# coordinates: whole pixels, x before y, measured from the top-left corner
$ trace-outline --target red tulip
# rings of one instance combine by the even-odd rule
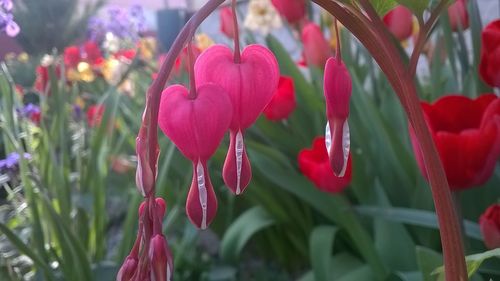
[[[479,221],[480,227],[484,240],[486,247],[490,249],[500,248],[500,204],[496,204],[489,207],[481,216]]]
[[[195,75],[199,84],[212,82],[222,86],[228,92],[234,111],[230,126],[230,145],[223,169],[223,178],[226,185],[236,194],[240,194],[248,186],[251,176],[251,167],[246,152],[243,139],[244,131],[253,124],[272,98],[273,94],[277,88],[279,80],[279,69],[277,61],[273,54],[265,47],[258,45],[248,45],[241,54],[240,62],[235,62],[232,50],[225,46],[219,45],[214,45],[202,53],[195,63]]]
[[[466,0],[456,0],[455,3],[451,4],[448,8],[448,13],[450,25],[452,31],[456,31],[463,30],[467,29],[469,26],[469,19]]]
[[[489,179],[500,156],[500,99],[492,94],[485,94],[474,100],[463,96],[455,95],[444,96],[432,104],[422,102],[422,108],[426,118],[427,124],[435,142],[451,189],[456,190],[464,189],[484,184]],[[418,141],[415,136],[413,131],[410,127],[410,134],[415,154],[421,171],[426,178],[427,176]]]
[[[302,30],[302,40],[304,48],[304,54],[307,64],[323,69],[326,62],[331,55],[331,51],[330,47],[323,34],[320,28],[317,24],[311,22],[305,25]]]
[[[344,176],[348,162],[348,157],[350,153],[350,136],[348,122],[349,111],[349,106],[352,89],[352,81],[348,70],[345,65],[341,60],[334,58],[330,58],[326,64],[324,75],[324,93],[326,101],[326,110],[328,122],[325,134],[330,163],[336,176]]]
[[[220,86],[212,83],[208,83],[196,88],[197,96],[193,98],[189,97],[188,90],[182,85],[172,85],[162,92],[158,122],[161,129],[187,158],[191,160],[193,165],[193,177],[186,205],[186,212],[193,224],[202,229],[206,228],[214,218],[217,210],[217,200],[210,179],[207,168],[207,161],[214,154],[230,124],[233,110],[227,92]]]
[[[232,8],[229,6],[222,8],[220,11],[220,28],[221,32],[225,34],[226,36],[230,38],[234,38],[235,34]]]
[[[71,47],[67,47],[64,51],[64,62],[67,68],[76,68],[81,59],[80,49],[76,46],[69,46]]]
[[[291,113],[293,112],[296,107],[295,91],[294,87],[294,83],[292,78],[285,76],[280,76],[278,87],[273,96],[271,100],[264,110],[263,113],[266,118],[270,120],[276,121],[288,118]]]
[[[481,55],[481,59],[479,69],[480,74],[483,80],[489,85],[493,87],[500,87],[500,19],[490,23],[483,29],[481,38],[482,40]]]
[[[409,9],[402,5],[398,5],[393,9],[388,12],[383,18],[385,24],[389,30],[399,41],[403,41],[407,39],[412,35],[413,29],[413,14]]]
[[[100,125],[105,110],[105,106],[103,105],[90,105],[87,111],[87,119],[89,126],[90,127],[94,127]]]
[[[334,175],[326,148],[324,137],[318,137],[314,139],[312,149],[304,149],[300,151],[298,158],[299,170],[321,190],[326,192],[337,193],[341,192],[350,184],[352,176],[352,170],[351,159],[350,155],[345,175],[344,177],[338,177]]]
[[[83,45],[85,58],[88,63],[92,65],[98,65],[104,62],[104,59],[98,45],[94,42],[92,41],[88,41]]]
[[[306,4],[305,0],[272,0],[272,3],[278,12],[284,17],[285,17],[288,22],[293,23],[297,23],[306,16]]]

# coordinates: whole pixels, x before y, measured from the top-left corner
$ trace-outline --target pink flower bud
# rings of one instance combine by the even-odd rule
[[[125,260],[120,269],[117,275],[116,280],[117,281],[132,281],[132,278],[136,271],[138,262],[137,258],[129,255]]]
[[[251,45],[246,47],[241,54],[241,61],[235,63],[232,50],[225,46],[215,45],[206,50],[197,60],[195,64],[195,74],[197,78],[197,83],[201,85],[208,82],[213,82],[223,87],[229,95],[234,111],[230,126],[231,133],[230,146],[224,167],[223,176],[226,184],[234,194],[240,194],[248,185],[251,175],[251,168],[247,158],[243,140],[243,132],[254,123],[271,99],[277,87],[279,78],[279,69],[275,56],[266,48],[259,45]]]
[[[220,28],[221,32],[225,34],[226,36],[230,38],[234,38],[235,34],[233,18],[233,14],[231,6],[226,6],[220,10]]]
[[[389,30],[398,40],[403,41],[407,39],[412,35],[413,27],[413,14],[409,9],[402,5],[398,5],[393,9],[388,12],[383,18],[385,24]]]
[[[448,13],[450,26],[452,30],[453,31],[466,30],[469,26],[469,17],[467,9],[467,5],[466,0],[456,0],[455,2],[448,7]]]
[[[308,65],[315,66],[319,68],[323,68],[326,62],[331,55],[331,51],[330,47],[323,34],[320,28],[317,24],[311,22],[305,25],[302,30],[302,40],[304,48],[304,56]]]
[[[285,17],[288,22],[293,23],[297,23],[306,16],[306,2],[303,0],[272,0],[272,3],[278,12],[284,17]]]
[[[168,281],[172,280],[173,270],[173,260],[166,240],[163,235],[157,234],[151,239],[149,251],[149,257],[151,264],[152,276],[152,280],[159,281]]]
[[[166,209],[166,204],[164,200],[162,198],[158,197],[155,199],[155,203],[156,215],[161,219],[163,219],[165,215]],[[146,203],[144,200],[140,205],[138,209],[139,217],[141,217],[144,213],[144,211]]]
[[[340,177],[344,176],[347,167],[350,148],[350,140],[349,127],[347,121],[349,114],[349,105],[352,89],[352,83],[350,75],[343,62],[331,57],[326,64],[324,76],[324,92],[326,100],[326,107],[328,122],[326,132],[325,141],[330,160],[331,165],[335,175]]]
[[[267,119],[276,121],[289,118],[287,117],[293,112],[296,107],[295,91],[293,79],[285,76],[281,76],[279,82],[278,88],[275,92],[271,100],[263,112],[264,115]]]
[[[185,87],[178,85],[170,86],[163,92],[160,106],[159,119],[159,125],[162,130],[174,143],[178,148],[193,164],[193,179],[187,199],[186,208],[188,216],[195,225],[203,229],[207,227],[214,217],[217,209],[216,199],[206,166],[207,160],[214,154],[230,124],[232,116],[232,105],[225,90],[221,86],[211,83],[207,83],[197,88],[197,97],[193,99],[188,97],[188,91]]]
[[[481,216],[479,221],[480,227],[484,240],[486,246],[490,249],[500,248],[500,204],[496,204],[489,207]]]
[[[146,145],[143,144],[143,141],[139,136],[136,140],[136,150],[138,165],[137,163],[136,178],[136,185],[140,193],[145,197],[153,191],[155,182],[153,171],[148,160],[148,154],[149,152]]]

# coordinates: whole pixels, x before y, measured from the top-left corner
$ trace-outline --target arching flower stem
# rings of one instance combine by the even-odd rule
[[[194,71],[194,65],[195,61],[192,46],[192,36],[191,38],[188,42],[187,46],[188,58],[188,62],[189,76],[190,86],[188,98],[190,99],[194,99],[197,97],[196,82]]]
[[[388,78],[407,114],[410,122],[420,143],[425,164],[428,172],[431,189],[440,226],[441,241],[443,249],[445,267],[446,281],[467,281],[467,275],[461,234],[451,195],[442,164],[439,158],[436,148],[426,124],[420,105],[413,76],[412,65],[407,69],[400,57],[394,54],[398,53],[380,19],[371,5],[367,0],[359,1],[370,19],[371,24],[363,24],[368,20],[362,13],[353,13],[352,10],[333,1],[323,0],[312,0],[328,11],[339,20],[357,37],[370,52]],[[425,26],[430,30],[437,16],[433,16]],[[443,0],[432,14],[438,15],[443,6]],[[420,53],[423,43],[413,51]],[[425,41],[426,35],[420,41]]]

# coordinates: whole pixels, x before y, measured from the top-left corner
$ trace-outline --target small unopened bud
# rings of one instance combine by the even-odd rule
[[[136,150],[138,165],[137,163],[136,178],[136,183],[137,187],[143,196],[150,194],[154,187],[154,181],[155,181],[152,170],[150,164],[148,160],[147,153],[148,153],[147,146],[144,145],[142,140],[138,137],[136,140]]]
[[[352,81],[348,70],[342,61],[334,58],[329,58],[326,64],[324,78],[324,93],[326,100],[326,107],[328,122],[326,130],[326,138],[325,142],[333,171],[336,176],[344,177],[348,161],[350,150],[350,139],[349,128],[347,120],[349,115],[349,105],[352,89]]]
[[[168,247],[167,242],[162,234],[156,234],[151,240],[149,252],[149,258],[151,263],[152,275],[152,280],[159,281],[171,281],[173,272],[172,256]]]
[[[166,203],[163,198],[159,197],[158,196],[155,200],[156,205],[155,207],[157,215],[160,219],[163,219],[165,215],[166,209]]]
[[[137,268],[137,264],[138,262],[136,257],[133,257],[129,255],[125,260],[120,269],[117,275],[116,280],[117,281],[130,281],[135,273]]]

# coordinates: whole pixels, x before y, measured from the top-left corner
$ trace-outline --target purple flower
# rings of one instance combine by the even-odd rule
[[[89,20],[87,29],[90,40],[98,42],[102,41],[105,35],[106,31],[106,23],[101,19],[97,17],[91,17]]]
[[[29,103],[23,108],[21,112],[23,116],[28,117],[33,116],[31,115],[36,114],[40,113],[40,109],[39,106]]]
[[[7,158],[3,159],[0,160],[0,170],[5,169],[12,169],[17,167],[20,159],[20,155],[16,152],[14,152],[7,155]],[[31,155],[28,153],[24,153],[24,158],[28,160],[32,159],[31,158]]]
[[[13,16],[10,12],[12,9],[13,5],[11,0],[0,0],[0,32],[4,32],[10,37],[14,37],[19,33],[20,29],[19,25],[14,21]]]
[[[0,7],[2,7],[5,11],[10,12],[12,10],[13,6],[13,4],[11,0],[0,0]]]

